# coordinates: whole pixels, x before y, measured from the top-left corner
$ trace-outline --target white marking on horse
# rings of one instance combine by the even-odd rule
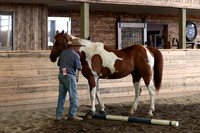
[[[144,46],[143,47],[145,48],[147,55],[148,60],[148,64],[149,64],[152,69],[154,65],[154,58],[150,53],[148,49]]]
[[[91,107],[91,111],[94,112],[95,112],[96,108],[95,110],[95,103],[96,91],[96,87],[97,86],[93,87],[92,91],[90,93],[90,99],[92,104]]]
[[[101,108],[101,112],[102,110],[103,112],[105,107],[103,102],[101,98],[99,84],[99,80],[97,80],[96,84],[96,88],[97,92],[96,90],[96,96]]]
[[[153,84],[153,81],[151,80],[147,88],[148,88],[148,89],[150,96],[150,109],[148,113],[151,117],[153,114],[152,112],[155,110],[155,88]]]
[[[136,112],[137,108],[140,96],[140,88],[141,90],[140,85],[141,80],[137,81],[139,82],[134,82],[135,92],[135,98],[134,103],[130,111],[128,112],[132,114],[134,113],[135,110]]]
[[[122,58],[117,57],[113,52],[109,52],[104,49],[104,44],[99,42],[91,42],[87,40],[79,40],[80,44],[84,45],[87,47],[82,47],[81,46],[80,51],[84,51],[86,55],[86,61],[87,61],[90,68],[92,71],[92,65],[91,67],[92,62],[91,61],[92,57],[96,54],[100,55],[101,59],[102,59],[102,63],[103,67],[106,67],[110,69],[111,73],[117,72],[116,71],[116,70],[114,66],[114,65],[117,59],[118,60],[122,60]],[[95,72],[95,74],[94,77],[96,74]]]

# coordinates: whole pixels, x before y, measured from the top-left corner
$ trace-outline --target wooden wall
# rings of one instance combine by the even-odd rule
[[[50,51],[22,51],[20,52],[0,52],[0,111],[28,109],[56,107],[57,102],[58,90],[58,82],[57,78],[58,74],[58,68],[55,63],[50,62],[49,57]],[[200,50],[162,50],[164,58],[164,71],[162,87],[159,93],[156,94],[156,98],[167,97],[173,97],[189,95],[196,94],[200,94],[200,90],[199,86],[200,82]],[[124,78],[112,80],[100,80],[100,85],[102,98],[105,103],[110,103],[129,102],[133,101],[134,97],[134,89],[132,85],[132,80],[130,75]],[[78,88],[80,103],[79,105],[90,105],[89,96],[89,92],[87,80],[81,76],[78,84]],[[141,100],[149,99],[148,90],[144,87],[144,83],[142,81],[142,86],[143,90]]]
[[[47,5],[33,4],[16,4],[0,3],[0,12],[4,12],[13,13],[14,15],[14,36],[15,40],[14,41],[15,45],[14,46],[14,50],[46,50],[47,48],[47,23],[48,9]]]

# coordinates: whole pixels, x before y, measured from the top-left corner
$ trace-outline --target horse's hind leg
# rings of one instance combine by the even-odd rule
[[[147,87],[149,92],[150,98],[150,108],[148,113],[151,117],[153,115],[153,111],[155,111],[155,88],[153,83],[151,79],[150,82],[148,86]]]
[[[135,86],[135,99],[132,107],[129,112],[129,113],[133,114],[135,110],[136,112],[138,104],[140,96],[140,95],[142,91],[140,85],[141,77],[139,73],[135,71],[132,73],[134,88]]]
[[[96,87],[97,89],[96,93],[97,99],[99,103],[101,110],[100,109],[100,114],[106,114],[105,109],[104,111],[105,108],[104,103],[102,101],[100,94],[99,81],[99,79],[97,79]]]
[[[150,97],[150,108],[148,114],[148,115],[152,116],[153,115],[153,111],[155,111],[155,88],[153,83],[152,78],[143,78],[146,85],[148,89]]]

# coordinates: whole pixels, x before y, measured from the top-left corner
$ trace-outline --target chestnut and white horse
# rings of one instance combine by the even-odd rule
[[[155,110],[155,90],[159,90],[161,85],[163,68],[163,57],[161,53],[158,49],[151,47],[145,47],[141,45],[133,45],[129,47],[119,50],[112,49],[107,47],[102,43],[98,42],[92,42],[78,38],[73,38],[67,34],[63,32],[59,33],[58,31],[54,39],[54,45],[50,55],[51,62],[55,62],[60,53],[66,48],[68,43],[79,43],[86,46],[80,48],[80,58],[82,65],[82,73],[85,78],[87,78],[89,84],[90,90],[91,108],[90,115],[93,115],[95,112],[95,100],[96,96],[101,108],[101,113],[105,113],[105,108],[104,104],[101,99],[100,94],[100,89],[98,85],[99,78],[106,79],[113,79],[122,78],[130,74],[132,75],[134,87],[135,87],[135,99],[132,107],[128,113],[134,113],[137,109],[137,107],[141,91],[140,82],[142,77],[145,83],[145,84],[148,89],[150,97],[150,108],[148,112],[149,115],[153,115],[153,111]]]

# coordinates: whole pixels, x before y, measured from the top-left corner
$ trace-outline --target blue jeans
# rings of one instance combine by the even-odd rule
[[[59,94],[57,106],[56,111],[56,118],[62,118],[63,116],[65,100],[66,99],[67,91],[69,94],[69,98],[70,104],[68,112],[68,118],[70,118],[76,116],[76,112],[78,105],[78,95],[76,82],[74,76],[75,75],[68,74],[66,79],[64,78],[62,73],[59,73],[58,80],[59,78]]]

